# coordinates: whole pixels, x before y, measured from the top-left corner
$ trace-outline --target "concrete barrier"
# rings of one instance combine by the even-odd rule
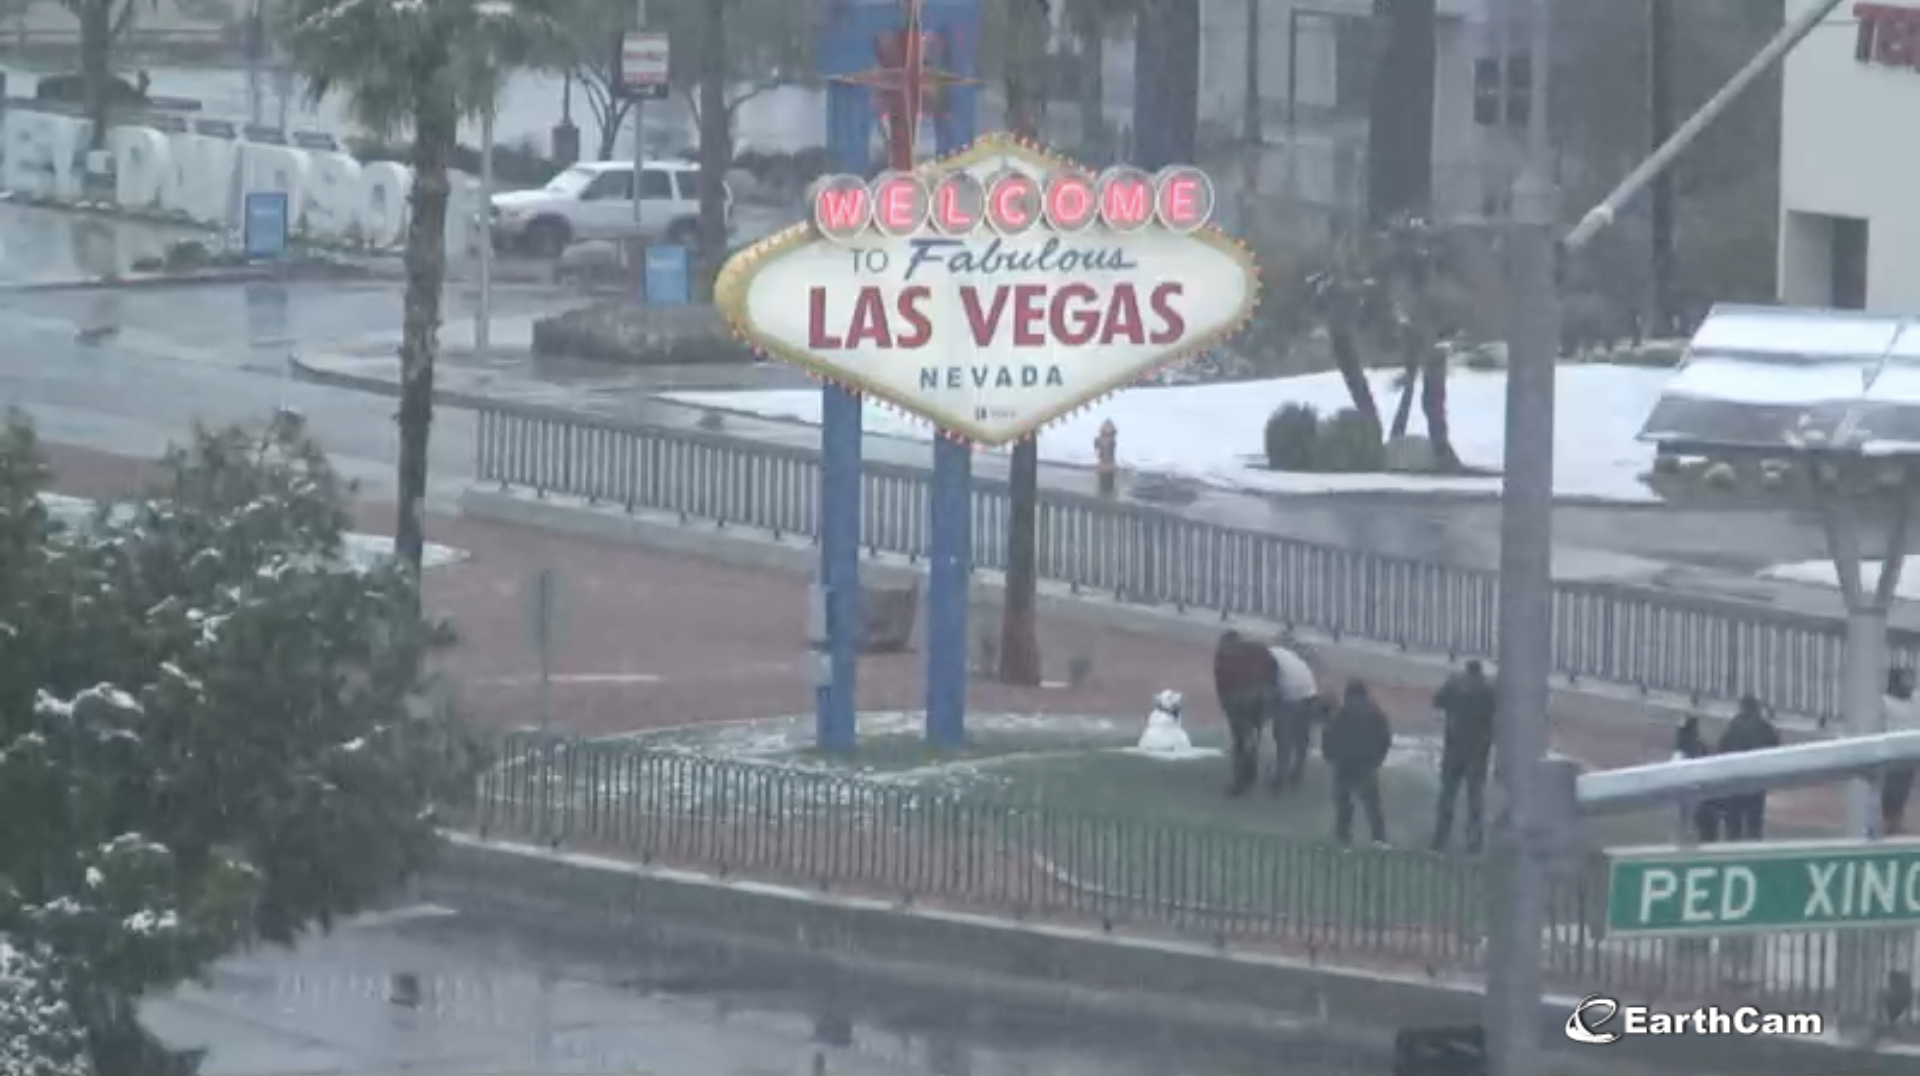
[[[1481,995],[1474,983],[1385,975],[1233,950],[1230,946],[1118,937],[1093,929],[1020,922],[640,865],[610,858],[454,835],[438,868],[420,882],[418,896],[482,918],[596,935],[651,929],[702,931],[736,945],[805,953],[910,987],[961,988],[1005,1001],[1077,1005],[1190,1027],[1197,1032],[1229,1029],[1281,1038],[1308,1030],[1347,1037],[1364,1049],[1381,1049],[1398,1027],[1474,1023],[1480,1019]],[[1920,1073],[1920,1055],[1850,1049],[1806,1040],[1690,1037],[1624,1040],[1603,1050],[1569,1044],[1561,1032],[1576,998],[1549,998],[1539,1011],[1543,1038],[1554,1051],[1548,1075],[1592,1072],[1740,1072],[1747,1076],[1804,1076],[1808,1072]]]

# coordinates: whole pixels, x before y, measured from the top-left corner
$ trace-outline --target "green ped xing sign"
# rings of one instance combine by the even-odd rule
[[[1223,343],[1243,327],[1257,304],[1260,280],[1250,252],[1211,223],[1215,195],[1210,179],[1193,167],[1176,165],[1153,175],[1122,166],[1096,174],[1011,136],[995,133],[959,154],[908,173],[890,172],[870,182],[853,176],[825,176],[812,189],[812,218],[733,256],[715,280],[715,303],[740,335],[771,356],[930,421],[951,436],[993,447],[1017,440],[1155,371]]]
[[[1608,933],[1621,936],[1726,934],[1757,931],[1782,932],[1920,925],[1920,840],[1857,841],[1810,841],[1609,849]]]

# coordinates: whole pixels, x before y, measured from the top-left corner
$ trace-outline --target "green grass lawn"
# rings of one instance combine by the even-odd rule
[[[909,715],[885,715],[864,724],[858,751],[846,757],[814,752],[810,717],[668,731],[630,742],[593,745],[560,770],[507,760],[506,775],[546,768],[552,783],[530,782],[549,801],[556,795],[616,815],[623,800],[646,812],[668,810],[692,819],[771,809],[787,817],[844,816],[850,824],[879,826],[911,838],[916,828],[958,824],[981,835],[975,847],[1042,861],[1056,879],[1111,899],[1111,906],[1328,924],[1345,932],[1421,930],[1473,934],[1483,930],[1487,905],[1483,863],[1477,856],[1427,854],[1437,791],[1431,745],[1403,744],[1381,780],[1390,849],[1372,849],[1363,817],[1355,817],[1355,849],[1333,843],[1334,811],[1328,771],[1316,756],[1309,762],[1303,786],[1277,794],[1263,782],[1239,798],[1225,796],[1230,764],[1224,755],[1169,761],[1125,752],[1138,732],[1133,723],[1089,719],[1013,718],[973,721],[971,741],[956,751],[930,752]],[[1673,835],[1673,811],[1659,810],[1598,820],[1590,831],[1592,846],[1667,843]],[[1223,734],[1209,729],[1195,736],[1197,747],[1224,748]],[[921,793],[953,805],[933,821]],[[641,746],[671,752],[637,765]],[[854,786],[881,791],[852,795]]]

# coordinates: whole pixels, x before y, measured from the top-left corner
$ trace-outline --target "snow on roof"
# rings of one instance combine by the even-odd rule
[[[1920,319],[1831,310],[1720,304],[1713,309],[1690,341],[1679,369],[1664,388],[1638,435],[1640,441],[1703,448],[1803,450],[1834,446],[1874,456],[1920,454]]]

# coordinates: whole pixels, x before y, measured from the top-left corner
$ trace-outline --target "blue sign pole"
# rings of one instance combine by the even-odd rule
[[[861,534],[862,404],[858,395],[838,385],[824,385],[822,391],[821,560],[818,579],[825,592],[828,645],[828,681],[816,690],[816,747],[827,752],[851,752],[857,742],[856,707],[859,638],[863,627],[859,573],[859,551]],[[833,170],[864,175],[871,171],[870,143],[876,117],[868,90],[834,80],[827,85],[827,151]],[[836,0],[820,46],[824,75],[854,75],[873,64],[873,41],[891,7],[853,0]]]
[[[966,733],[969,589],[972,545],[972,445],[940,436],[934,440],[930,504],[930,572],[928,589],[925,740],[931,747],[952,749],[964,745]],[[945,44],[938,64],[957,76],[974,76],[979,28],[979,0],[933,0],[926,8],[927,29],[942,36]],[[938,150],[943,156],[963,147],[976,136],[977,88],[969,84],[949,87],[946,115],[937,118]]]

